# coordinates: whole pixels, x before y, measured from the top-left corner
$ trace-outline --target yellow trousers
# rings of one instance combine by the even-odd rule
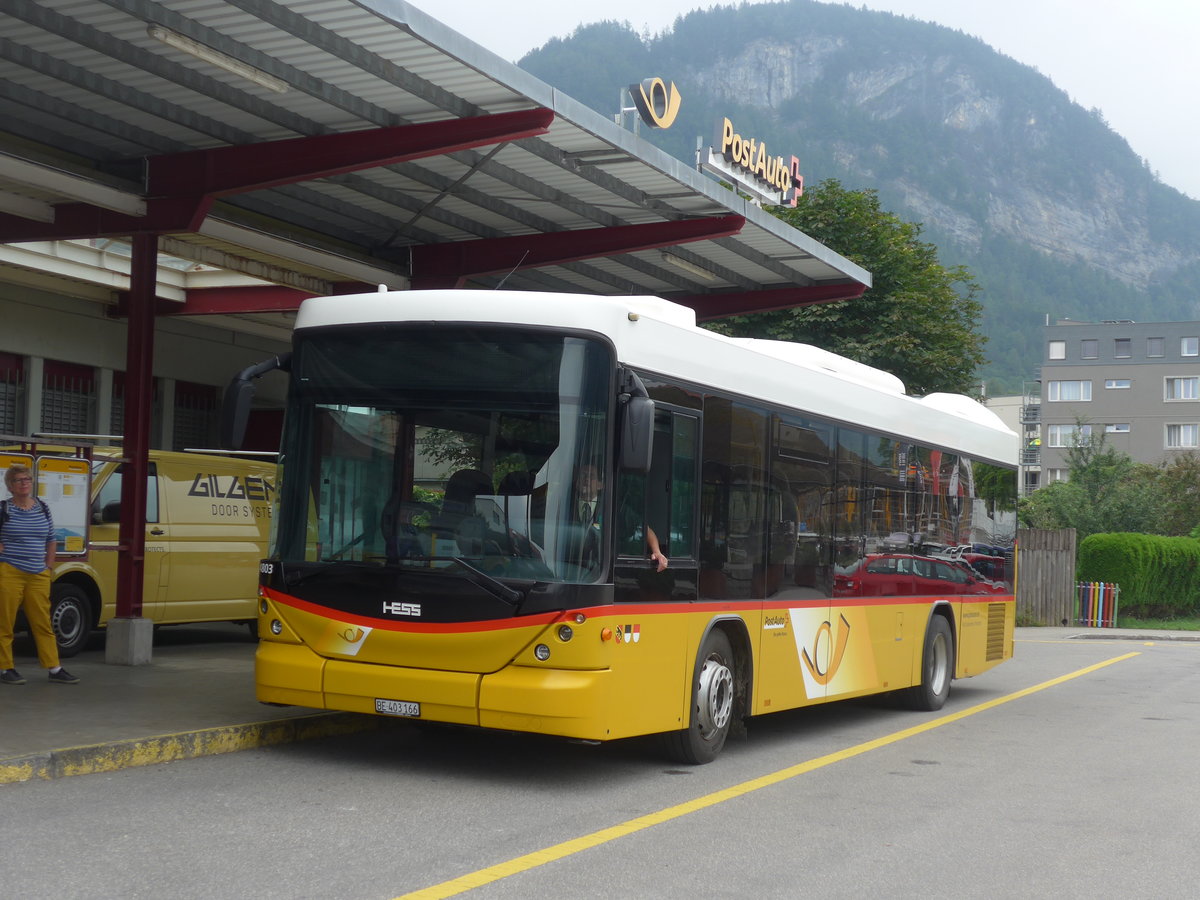
[[[0,563],[0,669],[14,669],[12,648],[14,627],[17,611],[23,609],[36,645],[39,661],[42,667],[49,669],[59,665],[57,642],[50,620],[50,595],[51,575],[49,570],[36,574],[26,572],[6,563]]]

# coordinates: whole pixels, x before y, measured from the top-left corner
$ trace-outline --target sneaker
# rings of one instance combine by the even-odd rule
[[[66,684],[77,684],[81,680],[77,677],[72,675],[63,668],[59,668],[57,672],[50,672],[48,677],[51,683]]]
[[[16,669],[5,669],[0,671],[0,683],[16,685],[22,685],[26,683],[25,677],[24,679]]]

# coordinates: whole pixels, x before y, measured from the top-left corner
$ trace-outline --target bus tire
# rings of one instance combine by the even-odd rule
[[[91,605],[86,593],[76,585],[66,584],[56,584],[51,587],[50,604],[50,621],[56,637],[59,656],[63,658],[73,657],[83,649],[89,639],[92,628]]]
[[[681,763],[696,765],[709,763],[720,753],[730,732],[735,706],[735,659],[729,639],[721,629],[713,629],[704,640],[696,662],[691,688],[690,722],[687,728],[667,735],[667,749],[672,758]]]
[[[953,635],[947,619],[943,615],[933,614],[928,625],[924,643],[920,683],[908,689],[904,695],[907,707],[920,711],[935,711],[942,708],[949,694],[954,670],[955,651]]]

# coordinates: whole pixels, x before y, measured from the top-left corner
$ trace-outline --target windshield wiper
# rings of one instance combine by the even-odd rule
[[[504,584],[498,580],[473,566],[461,557],[448,557],[451,559],[468,573],[467,578],[478,586],[483,588],[500,600],[514,607],[518,605],[523,595],[518,591]]]

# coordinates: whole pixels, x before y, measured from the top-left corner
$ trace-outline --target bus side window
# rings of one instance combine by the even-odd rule
[[[699,437],[699,421],[696,417],[675,414],[672,438],[670,512],[668,538],[663,548],[668,558],[692,558],[694,554],[695,518],[696,512],[697,449]]]
[[[696,456],[699,431],[697,418],[660,409],[656,412],[652,462],[649,474],[622,473],[619,479],[617,497],[618,506],[616,543],[618,555],[643,557],[647,554],[646,525],[652,528],[659,540],[660,548],[669,559],[692,557],[695,526]]]

